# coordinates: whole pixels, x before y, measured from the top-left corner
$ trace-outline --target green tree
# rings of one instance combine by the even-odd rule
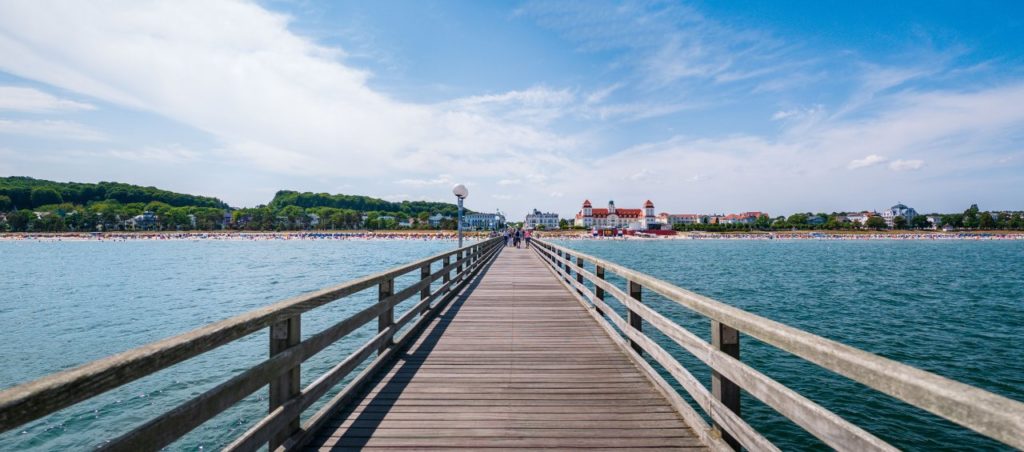
[[[902,216],[895,216],[893,219],[893,228],[896,229],[906,229],[908,223],[906,219]]]
[[[887,225],[883,218],[879,216],[870,216],[866,221],[865,227],[874,229],[879,230],[887,227]]]
[[[56,190],[52,188],[36,188],[31,190],[31,201],[32,207],[37,207],[50,204],[59,204],[63,202],[63,199],[60,193]]]
[[[965,214],[963,217],[962,223],[963,227],[968,228],[977,228],[979,225],[979,221],[978,216]]]
[[[4,195],[0,195],[0,212],[5,212],[11,210],[14,206],[13,202],[9,196]]]
[[[63,232],[67,229],[63,218],[55,214],[49,214],[35,220],[31,223],[31,231],[48,232]]]
[[[762,214],[755,221],[754,226],[762,230],[770,228],[772,224],[772,221],[769,216]]]
[[[35,215],[31,211],[25,210],[18,210],[20,211],[12,212],[7,215],[7,222],[11,230],[15,232],[23,232],[27,231],[31,222],[35,219]]]
[[[917,215],[913,217],[910,223],[911,227],[915,229],[924,229],[929,228],[930,224],[926,216],[922,215]]]
[[[996,227],[996,222],[993,218],[990,212],[982,212],[978,214],[978,227],[982,229],[992,229]]]

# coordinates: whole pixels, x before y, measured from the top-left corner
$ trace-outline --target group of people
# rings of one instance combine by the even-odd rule
[[[505,247],[512,246],[520,249],[524,240],[525,240],[525,245],[528,249],[530,247],[532,231],[519,228],[510,228],[506,229],[503,236],[505,240]]]

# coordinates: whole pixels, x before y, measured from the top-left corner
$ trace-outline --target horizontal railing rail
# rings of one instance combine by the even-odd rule
[[[896,450],[891,445],[744,363],[739,358],[740,332],[823,368],[1016,448],[1024,448],[1024,403],[863,351],[733,307],[615,263],[535,238],[535,250],[555,273],[584,300],[597,316],[615,327],[628,343],[638,362],[643,361],[640,355],[646,353],[672,376],[712,421],[714,435],[719,435],[733,448],[745,447],[752,450],[778,450],[769,442],[740,417],[740,391],[746,391],[831,447],[840,450]],[[711,344],[641,302],[644,288],[709,319],[712,327]],[[671,355],[643,332],[643,322],[647,322],[713,370],[710,391]],[[628,315],[624,320],[605,302],[609,294],[626,308]],[[626,289],[619,288],[605,279],[609,271],[626,280]],[[707,424],[690,416],[691,424]],[[592,291],[583,281],[593,284]]]
[[[164,447],[261,388],[269,385],[269,414],[227,448],[233,450],[254,450],[268,443],[271,450],[299,446],[309,440],[309,433],[363,384],[372,372],[394,356],[396,350],[464,287],[500,250],[501,239],[495,238],[436,255],[339,285],[299,296],[178,335],[0,391],[0,432],[12,429],[265,329],[269,329],[271,357],[102,446],[111,450],[155,450]],[[300,391],[301,363],[373,320],[378,319],[378,333],[346,358]],[[300,336],[302,313],[374,287],[378,288],[378,302],[304,340]],[[376,352],[377,358],[304,425],[299,424],[301,414]],[[394,279],[419,270],[418,282],[396,292]],[[396,320],[394,306],[419,294],[419,301]],[[396,334],[411,323],[412,328],[396,341]],[[431,291],[432,284],[439,279],[443,280],[438,288]],[[440,263],[440,268],[432,272],[435,263]]]

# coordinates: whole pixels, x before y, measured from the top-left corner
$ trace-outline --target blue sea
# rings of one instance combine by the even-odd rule
[[[1024,242],[782,241],[573,241],[565,245],[620,263],[763,316],[1019,400],[1024,400]],[[451,241],[125,241],[117,242],[0,242],[0,321],[7,336],[0,344],[0,387],[8,387],[248,311],[299,294],[365,275],[455,247]],[[261,332],[0,436],[0,450],[77,450],[92,449],[263,360],[267,354],[267,333]],[[952,449],[999,450],[1006,447],[743,336],[742,360],[902,449],[919,450]],[[169,451],[222,448],[267,412],[265,388],[170,446]],[[743,417],[784,449],[819,449],[825,446],[750,397],[743,398]],[[303,317],[304,338],[374,302],[376,293],[370,291],[317,309]],[[303,365],[304,385],[370,338],[377,328],[374,321]],[[709,322],[673,303],[645,294],[645,301],[699,335],[709,337]],[[666,338],[653,335],[703,381],[710,381],[707,369]]]

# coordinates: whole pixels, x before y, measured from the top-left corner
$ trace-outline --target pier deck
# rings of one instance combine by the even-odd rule
[[[393,447],[404,449],[431,448],[650,448],[692,449],[705,447],[676,411],[531,249],[504,249],[480,279],[436,317],[405,352],[376,376],[368,391],[319,430],[309,449]]]

